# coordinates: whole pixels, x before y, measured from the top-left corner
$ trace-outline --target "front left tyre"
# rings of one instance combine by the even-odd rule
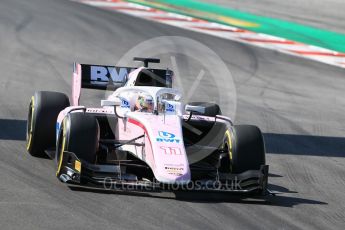
[[[96,154],[98,150],[99,136],[100,135],[99,126],[97,119],[93,116],[89,114],[82,112],[77,112],[73,113],[69,113],[64,119],[59,133],[59,139],[58,137],[55,159],[57,164],[57,168],[56,175],[58,176],[63,168],[64,151],[73,152],[77,158],[81,160],[85,161],[90,164],[95,164],[96,160]],[[87,184],[87,179],[83,178],[80,178],[80,184]]]
[[[56,158],[58,165],[61,164],[62,155],[64,151],[72,152],[80,159],[86,161],[91,164],[94,164],[96,160],[96,153],[98,149],[99,138],[100,132],[99,128],[99,124],[95,116],[82,112],[77,112],[73,113],[69,113],[64,119],[60,130],[56,152]]]
[[[28,113],[26,133],[26,149],[32,156],[41,157],[45,156],[44,151],[49,148],[55,147],[56,143],[56,121],[59,113],[64,109],[70,105],[69,99],[65,94],[57,92],[43,91],[37,91],[32,97],[30,101],[29,109]]]

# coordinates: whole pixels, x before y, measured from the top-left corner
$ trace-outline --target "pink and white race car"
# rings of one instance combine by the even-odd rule
[[[158,69],[148,68],[148,62],[159,62],[159,59],[145,58],[137,58],[133,60],[144,61],[144,66],[139,68],[75,64],[72,85],[71,105],[68,97],[63,93],[43,91],[35,92],[30,102],[27,125],[27,151],[34,156],[42,156],[47,155],[56,162],[56,175],[62,182],[87,185],[102,185],[106,188],[121,189],[153,189],[168,190],[173,188],[177,189],[267,193],[268,167],[265,162],[265,150],[263,138],[259,128],[249,125],[233,125],[231,119],[222,115],[218,104],[203,102],[192,102],[185,105],[181,102],[181,93],[173,87],[173,71],[166,69]],[[114,91],[102,102],[100,108],[89,108],[79,105],[81,88],[88,88]]]

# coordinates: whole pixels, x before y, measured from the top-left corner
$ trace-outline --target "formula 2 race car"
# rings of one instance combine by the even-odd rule
[[[102,186],[114,189],[157,189],[164,190],[177,189],[225,191],[247,193],[267,193],[268,167],[265,162],[265,150],[263,137],[259,128],[251,125],[233,125],[231,119],[221,115],[220,107],[216,104],[205,102],[193,102],[183,105],[180,91],[172,87],[174,71],[167,69],[155,69],[147,67],[149,62],[159,63],[160,59],[146,58],[133,58],[135,60],[144,62],[144,66],[139,68],[80,64],[74,63],[71,104],[68,97],[63,93],[43,91],[35,92],[30,101],[27,124],[27,151],[33,156],[39,157],[46,154],[56,162],[56,176],[63,182],[88,186]],[[81,88],[87,88],[113,91],[112,95],[101,101],[101,108],[89,108],[79,105]]]

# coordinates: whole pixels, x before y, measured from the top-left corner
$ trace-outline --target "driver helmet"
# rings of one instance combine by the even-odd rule
[[[153,97],[151,95],[145,94],[139,94],[136,103],[136,109],[141,112],[153,112],[154,103],[153,101]]]

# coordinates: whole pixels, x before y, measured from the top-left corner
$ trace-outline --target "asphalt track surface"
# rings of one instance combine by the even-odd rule
[[[195,229],[343,229],[345,216],[345,137],[345,71],[342,69],[238,43],[142,20],[76,3],[62,0],[1,0],[0,5],[0,158],[0,229]],[[235,80],[238,100],[236,122],[256,124],[263,130],[267,149],[267,161],[270,166],[270,188],[284,193],[275,197],[249,198],[225,194],[195,194],[191,193],[135,195],[71,188],[55,179],[54,163],[50,160],[35,158],[25,152],[25,136],[26,116],[29,99],[35,90],[52,90],[70,93],[72,62],[112,64],[133,46],[147,39],[164,35],[177,35],[194,39],[213,49],[224,61],[231,70]],[[87,92],[86,98],[94,96]]]

